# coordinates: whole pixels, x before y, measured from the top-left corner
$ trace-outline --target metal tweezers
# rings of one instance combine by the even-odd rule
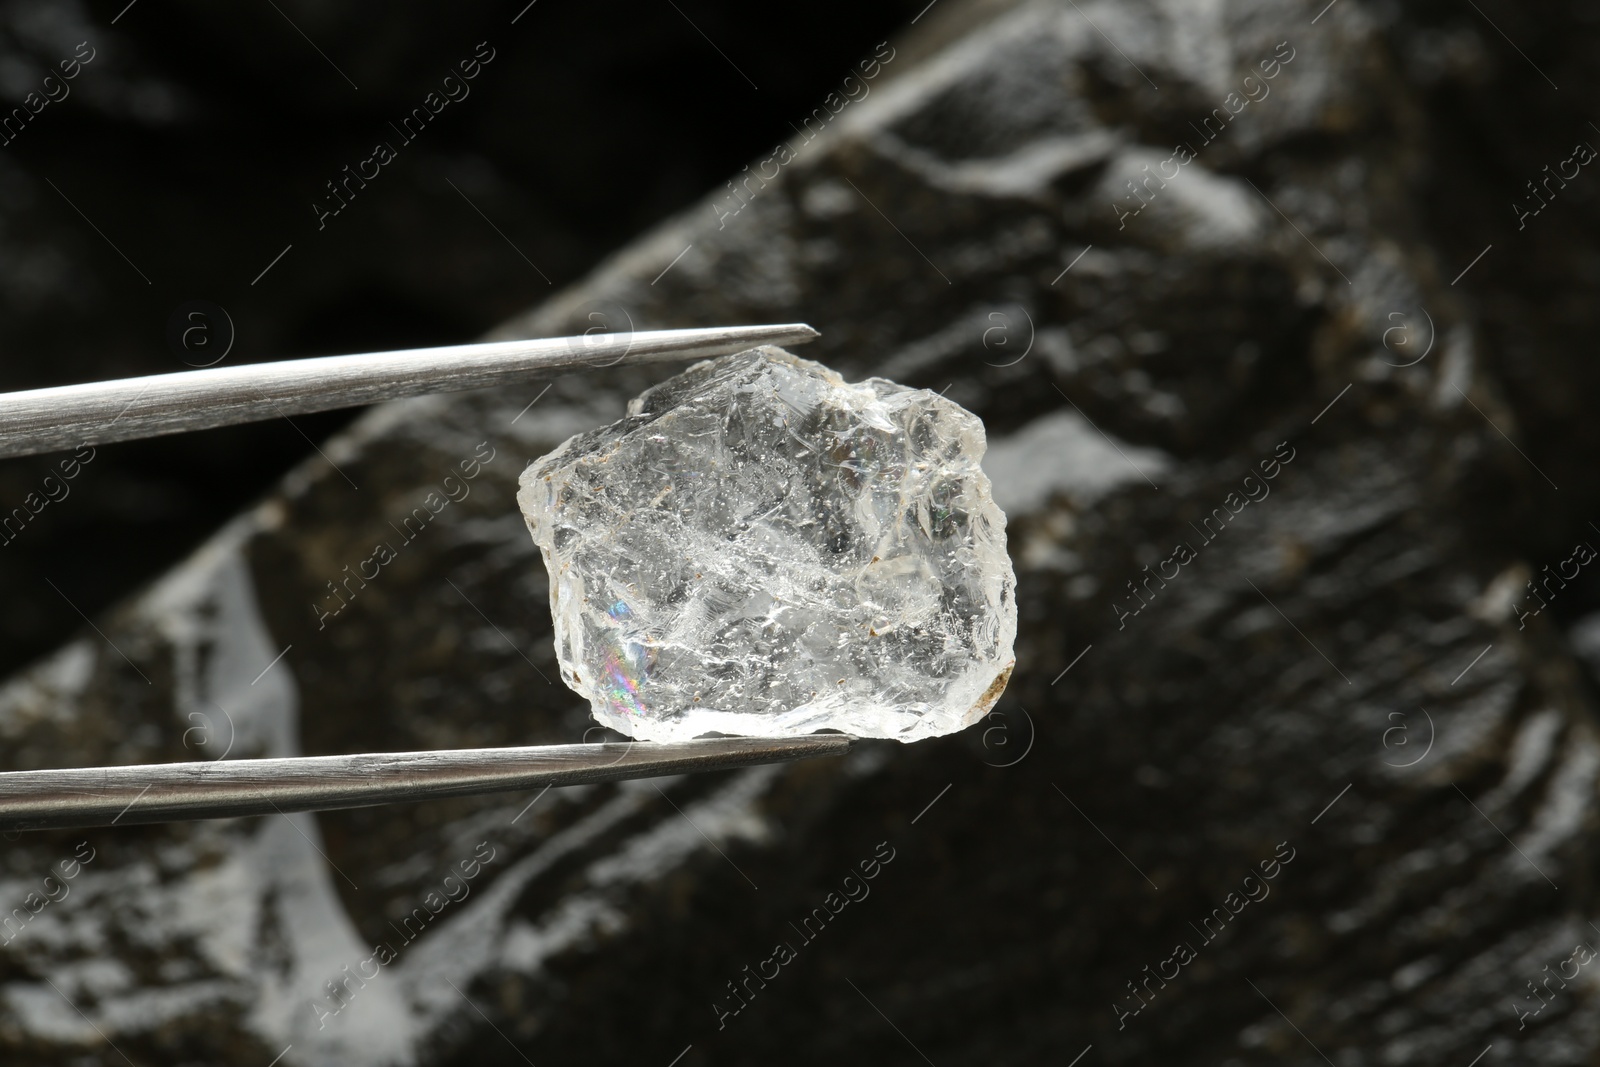
[[[674,743],[625,742],[216,761],[0,772],[0,831],[106,826],[336,809],[722,769],[845,754],[856,740],[846,735],[814,735],[795,738],[716,738]],[[478,389],[621,364],[707,358],[766,344],[801,344],[819,335],[804,323],[587,335],[567,338],[513,341],[270,362],[0,394],[0,458],[190,431],[435,393]]]

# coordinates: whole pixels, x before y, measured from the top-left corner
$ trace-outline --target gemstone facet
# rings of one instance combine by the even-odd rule
[[[787,737],[823,729],[908,741],[961,730],[990,711],[1011,672],[1016,624],[1015,577],[1006,549],[1004,519],[980,465],[986,438],[979,418],[942,396],[876,378],[851,385],[823,365],[767,347],[695,364],[632,401],[623,420],[571,438],[523,471],[519,503],[548,569],[556,648],[564,682],[590,701],[596,720],[636,738],[667,742],[712,733]]]

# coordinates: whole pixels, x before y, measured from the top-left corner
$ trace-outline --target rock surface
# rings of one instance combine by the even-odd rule
[[[1004,522],[979,463],[986,445],[980,420],[936,394],[873,378],[853,386],[820,364],[766,347],[698,364],[630,401],[625,419],[573,437],[522,472],[519,502],[550,579],[555,646],[563,681],[590,701],[596,720],[632,737],[659,741],[682,740],[710,733],[779,737],[828,730],[911,742],[964,729],[991,711],[1011,670],[1016,626],[1015,575],[1005,549]]]
[[[1410,13],[1350,0],[1321,11],[1266,2],[947,3],[923,19],[869,99],[848,105],[767,184],[715,200],[655,233],[500,335],[573,333],[601,317],[638,328],[806,319],[824,332],[812,354],[850,378],[874,374],[939,391],[982,417],[1019,583],[1017,673],[993,715],[966,734],[908,747],[867,743],[841,762],[326,815],[26,836],[6,849],[0,902],[14,908],[87,836],[97,857],[0,950],[0,1044],[19,1063],[122,1062],[207,1063],[553,1063],[1076,1062],[1569,1064],[1600,1056],[1595,964],[1560,982],[1600,918],[1591,872],[1600,835],[1594,686],[1564,629],[1596,606],[1592,578],[1557,579],[1531,618],[1526,581],[1568,561],[1593,512],[1591,424],[1563,459],[1558,428],[1583,422],[1559,376],[1573,356],[1543,341],[1593,334],[1592,278],[1592,201],[1517,235],[1499,191],[1521,186],[1529,127],[1574,139],[1530,63],[1592,101],[1594,31],[1579,8],[1550,4],[1496,21],[1533,57],[1526,63],[1466,7]],[[664,371],[620,370],[526,389],[405,403],[373,412],[174,574],[0,694],[0,753],[8,767],[274,754],[581,739],[587,710],[561,688],[542,600],[548,584],[511,499],[523,462],[608,419]],[[411,941],[397,930],[483,842],[496,858]],[[1477,301],[1474,286],[1555,245],[1580,269]],[[469,459],[482,467],[467,496],[416,516],[441,479]],[[1488,102],[1465,131],[1436,108],[1441,97]],[[399,949],[364,985],[348,980],[383,940]]]

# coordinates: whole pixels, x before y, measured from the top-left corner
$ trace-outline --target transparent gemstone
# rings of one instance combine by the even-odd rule
[[[979,463],[987,444],[980,419],[937,394],[876,378],[854,385],[817,363],[768,346],[697,364],[636,398],[619,422],[571,438],[523,471],[519,503],[549,572],[556,648],[564,681],[591,702],[595,719],[633,737],[665,742],[711,733],[786,737],[825,729],[908,741],[960,730],[988,713],[1010,676],[1016,627],[1015,578],[1006,550],[1005,521]]]

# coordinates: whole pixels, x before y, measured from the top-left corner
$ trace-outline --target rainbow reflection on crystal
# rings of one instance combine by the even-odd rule
[[[640,697],[640,687],[647,674],[649,653],[647,643],[630,636],[632,613],[625,601],[616,600],[606,613],[614,628],[605,641],[606,647],[602,663],[600,697],[614,714],[629,719],[645,716],[645,709]]]

